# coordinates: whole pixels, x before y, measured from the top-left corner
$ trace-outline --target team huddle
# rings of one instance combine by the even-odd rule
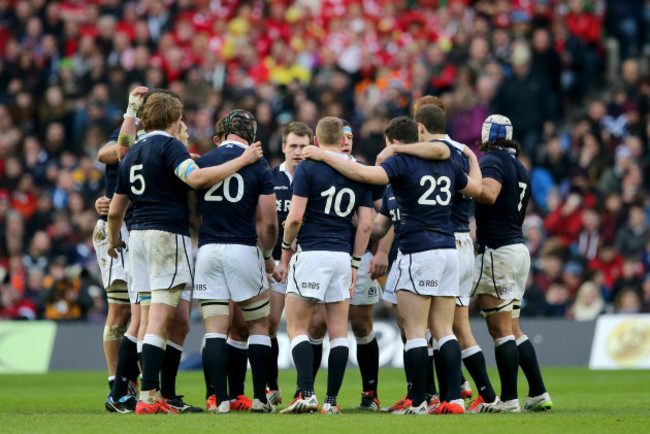
[[[372,167],[352,158],[353,135],[350,124],[336,117],[321,118],[314,131],[302,122],[291,122],[284,131],[282,145],[285,162],[270,170],[256,139],[257,122],[251,112],[234,110],[216,124],[215,148],[202,156],[189,153],[181,99],[170,91],[140,87],[132,90],[123,123],[101,150],[97,159],[106,165],[106,194],[95,205],[101,216],[93,237],[110,308],[103,337],[111,390],[104,404],[109,412],[144,414],[199,412],[203,409],[184,402],[174,386],[189,324],[191,299],[198,300],[206,332],[202,352],[207,410],[218,414],[234,411],[273,413],[284,398],[278,384],[278,330],[283,310],[298,382],[292,401],[280,413],[342,413],[337,401],[349,357],[348,323],[355,337],[362,382],[361,410],[408,414],[448,414],[541,411],[552,408],[532,344],[519,327],[519,311],[531,261],[521,230],[531,191],[527,172],[517,158],[519,144],[512,140],[512,125],[506,117],[492,114],[483,124],[480,163],[472,150],[445,135],[445,105],[436,97],[426,96],[415,102],[413,118],[402,116],[391,120],[385,131],[386,146]],[[373,330],[373,306],[382,299],[391,304],[402,335],[407,395],[389,408],[380,408],[378,389],[379,348]],[[498,397],[487,373],[485,359],[469,327],[468,310],[470,296],[476,296],[494,344],[502,392]],[[314,381],[322,361],[323,339],[329,337],[327,389],[322,402],[315,393]],[[194,261],[190,233],[191,203],[202,215],[197,254]],[[522,407],[518,399],[517,378],[521,366],[530,388]],[[243,393],[248,361],[252,370],[253,400]],[[475,208],[477,253],[470,234],[470,216]],[[469,382],[462,376],[463,363],[477,387],[475,400]],[[389,271],[383,288],[377,279]]]

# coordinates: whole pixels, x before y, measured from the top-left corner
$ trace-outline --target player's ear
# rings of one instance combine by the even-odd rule
[[[285,153],[286,151],[286,143],[282,142],[282,153]]]
[[[400,141],[396,139],[394,139],[393,142],[393,144],[401,144],[401,141]]]
[[[216,146],[218,146],[220,141],[220,138],[219,137],[215,135],[213,138],[213,141]]]

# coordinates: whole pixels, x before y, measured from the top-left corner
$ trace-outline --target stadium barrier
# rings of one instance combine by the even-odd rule
[[[628,314],[618,314],[616,315],[603,315],[599,317],[596,326],[589,364],[590,369],[650,369],[650,315]]]
[[[105,369],[105,361],[102,344],[103,325],[80,323],[57,323],[45,321],[29,322],[0,322],[0,373],[43,373],[49,370],[82,370]],[[560,366],[588,366],[591,356],[593,361],[595,352],[599,351],[599,343],[592,348],[596,328],[599,336],[612,328],[607,324],[614,319],[624,320],[626,316],[603,316],[596,327],[596,321],[585,322],[551,319],[522,319],[522,327],[536,347],[540,364]],[[391,321],[375,321],[375,331],[380,349],[380,363],[382,367],[402,368],[402,346],[398,328]],[[203,338],[203,328],[201,322],[193,322],[185,343],[182,368],[189,369],[200,367],[200,350]],[[488,366],[495,366],[493,344],[483,320],[472,320],[472,327],[478,342],[483,347]],[[279,365],[282,370],[292,367],[288,336],[284,331],[284,323],[278,336],[280,350]],[[645,323],[644,348],[648,347],[650,340],[650,315],[630,317]],[[635,339],[633,331],[639,329],[638,322],[635,327],[623,329],[625,339]],[[352,343],[350,350],[350,366],[356,366],[356,345]],[[326,367],[328,348],[325,340],[323,362]],[[605,366],[591,363],[594,368]],[[350,341],[354,342],[354,337],[350,332]],[[650,361],[646,360],[646,367]]]

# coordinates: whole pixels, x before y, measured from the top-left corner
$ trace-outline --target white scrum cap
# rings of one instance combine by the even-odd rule
[[[505,116],[497,114],[489,116],[484,122],[482,126],[482,136],[481,138],[483,143],[488,143],[493,142],[499,138],[508,140],[512,140],[513,132],[512,124],[509,118]]]

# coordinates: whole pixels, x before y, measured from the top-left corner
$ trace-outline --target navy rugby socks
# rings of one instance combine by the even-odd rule
[[[229,353],[231,349],[226,343],[226,334],[207,333],[206,336],[204,352],[204,366],[207,366],[208,376],[216,397],[217,405],[228,400],[228,388],[226,371],[229,361]]]
[[[444,401],[450,402],[461,398],[461,378],[462,374],[461,367],[461,352],[459,344],[454,334],[443,337],[438,342],[442,377],[438,377],[442,388],[443,382],[441,378],[445,377],[444,384]]]
[[[502,338],[495,339],[495,356],[501,384],[501,400],[505,402],[517,398],[517,380],[519,365],[519,358],[517,346],[513,334]]]
[[[476,385],[478,389],[478,393],[486,403],[490,403],[494,402],[496,395],[492,386],[487,372],[485,359],[483,353],[478,345],[462,350],[461,355],[465,366]]]
[[[254,397],[263,403],[267,403],[266,394],[266,385],[268,377],[269,365],[271,353],[271,341],[269,337],[264,335],[251,335],[249,339],[249,357],[251,365],[253,381]]]
[[[244,394],[245,378],[247,369],[248,355],[248,343],[228,339],[228,343],[227,372],[229,392],[230,399],[237,399],[237,397]]]
[[[539,366],[534,347],[526,335],[525,335],[516,340],[519,357],[519,365],[522,369],[529,385],[529,391],[528,396],[533,397],[538,396],[546,392],[546,390]]]
[[[271,337],[271,358],[269,366],[269,374],[267,384],[270,390],[279,390],[278,379],[278,365],[279,347],[277,337]]]
[[[426,372],[426,367],[428,363],[428,357],[427,344],[425,338],[413,339],[406,342],[405,347],[405,367],[407,374],[407,378],[410,378],[411,389],[410,393],[412,401],[414,407],[421,405],[426,398],[425,394]]]
[[[367,337],[357,338],[357,360],[362,379],[363,392],[375,392],[376,395],[378,378],[379,352],[378,342],[373,332],[371,332]]]
[[[291,350],[295,367],[297,372],[297,385],[299,392],[303,394],[303,398],[307,398],[313,394],[314,386],[313,370],[314,356],[312,345],[309,341],[307,335],[301,335],[294,338],[291,342]]]
[[[334,402],[330,404],[336,405],[336,398],[340,390],[348,360],[349,354],[349,342],[348,338],[339,338],[330,340],[330,350],[328,360],[327,397],[333,398]]]
[[[182,346],[179,345],[168,340],[162,365],[161,374],[161,393],[164,398],[173,399],[177,396],[175,387],[176,383],[176,379],[182,355]]]

